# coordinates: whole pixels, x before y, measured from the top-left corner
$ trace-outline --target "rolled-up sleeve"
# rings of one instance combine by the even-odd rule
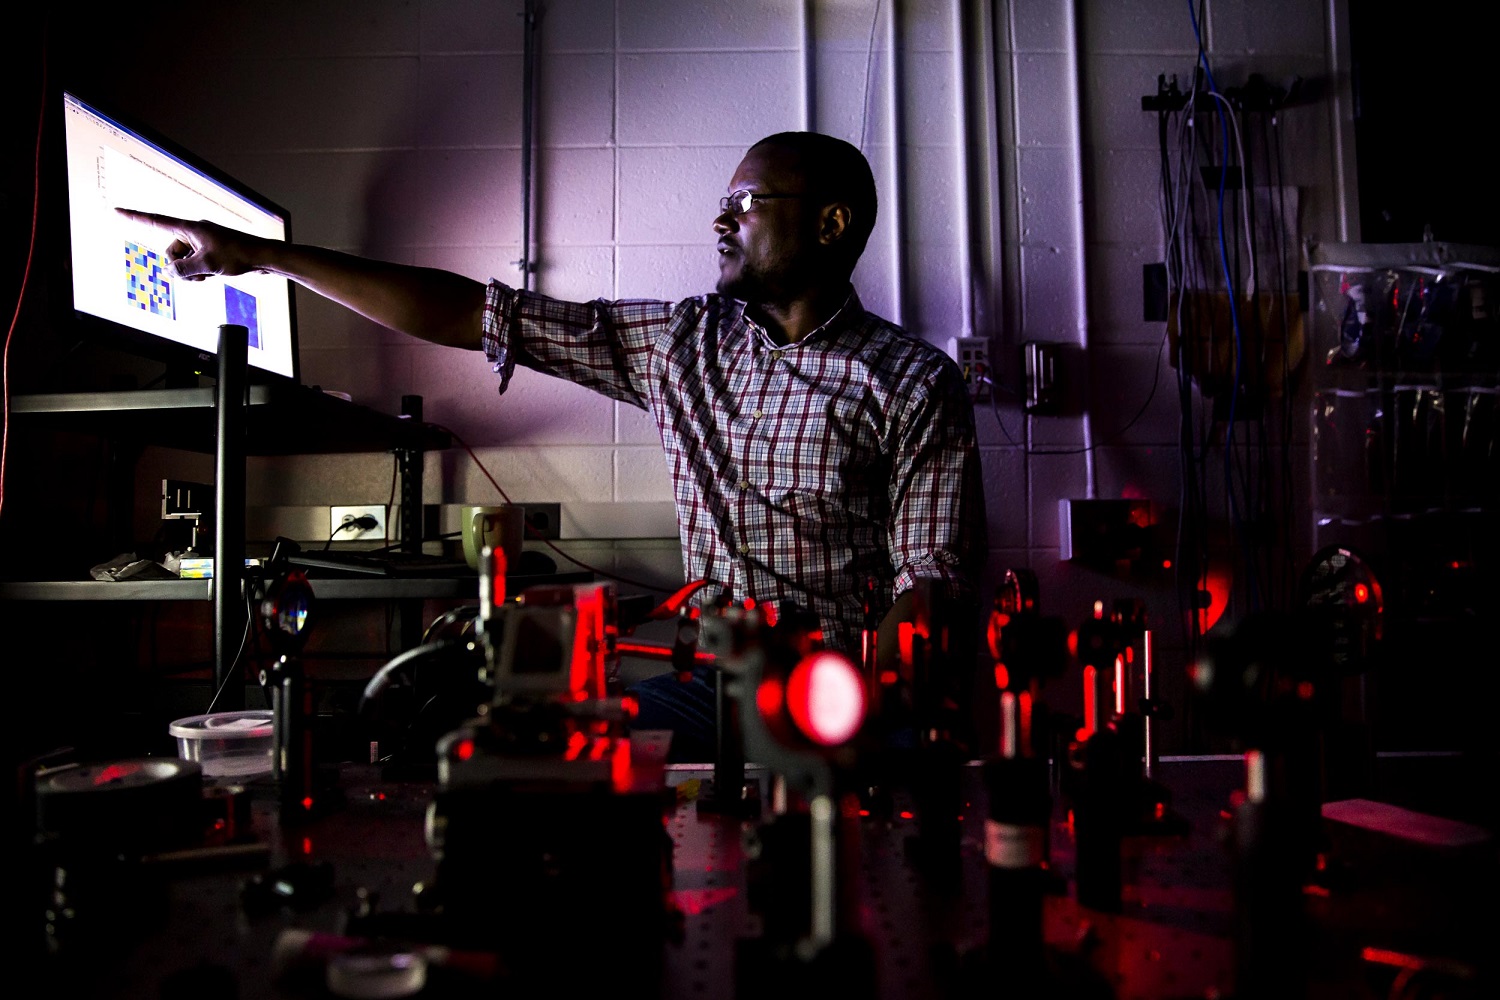
[[[898,595],[912,588],[918,579],[936,580],[948,597],[973,597],[987,549],[987,528],[981,469],[971,403],[961,381],[945,372],[912,401],[901,421],[891,485],[890,549],[896,574],[892,591]]]
[[[492,279],[487,287],[485,307],[481,325],[481,346],[495,373],[499,375],[498,393],[503,394],[507,389],[515,368],[515,355],[512,349],[511,334],[512,325],[508,321],[509,311],[516,300],[517,291]]]
[[[651,355],[672,316],[674,304],[653,300],[596,300],[572,302],[513,288],[491,280],[486,293],[481,345],[499,379],[499,392],[504,392],[518,364],[595,390],[644,409],[647,395],[643,390]]]

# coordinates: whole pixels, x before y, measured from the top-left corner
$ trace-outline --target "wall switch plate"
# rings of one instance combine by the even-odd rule
[[[1029,413],[1049,413],[1056,412],[1059,394],[1058,364],[1060,353],[1060,345],[1032,341],[1023,345],[1023,363],[1025,374],[1025,388],[1024,409]]]
[[[378,504],[368,505],[334,506],[330,508],[330,537],[331,541],[378,540],[385,540],[387,536],[387,506]],[[375,519],[376,525],[370,528],[348,527],[343,526],[367,515]]]
[[[214,502],[214,490],[211,485],[187,481],[164,479],[162,483],[162,519],[196,519],[203,516],[211,509]]]
[[[970,400],[977,402],[987,401],[990,396],[994,374],[991,363],[990,338],[974,336],[951,337],[950,354],[959,365],[964,377]]]

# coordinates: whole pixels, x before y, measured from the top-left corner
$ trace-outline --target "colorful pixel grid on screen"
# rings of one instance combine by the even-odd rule
[[[258,349],[262,346],[259,334],[257,301],[254,296],[230,285],[225,285],[226,323],[242,325],[248,329],[248,347]]]
[[[125,247],[125,256],[127,279],[127,298],[141,308],[155,314],[175,319],[175,304],[172,293],[172,283],[164,267],[164,260],[156,251],[127,240]]]

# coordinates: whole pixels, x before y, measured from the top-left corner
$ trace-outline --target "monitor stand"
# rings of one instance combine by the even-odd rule
[[[214,578],[211,587],[215,639],[214,684],[224,710],[244,709],[244,685],[230,682],[249,620],[242,590],[244,583],[246,455],[245,448],[248,330],[244,325],[226,324],[219,326],[216,407],[216,438],[214,495]]]

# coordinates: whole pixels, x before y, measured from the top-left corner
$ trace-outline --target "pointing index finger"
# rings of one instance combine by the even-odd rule
[[[148,225],[167,233],[176,235],[182,230],[183,221],[171,217],[129,209],[116,206],[115,211],[121,216],[131,221]]]

